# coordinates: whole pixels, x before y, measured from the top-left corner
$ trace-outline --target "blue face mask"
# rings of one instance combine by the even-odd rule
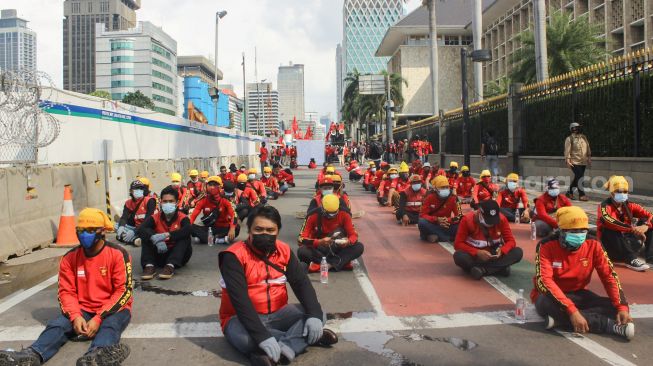
[[[413,190],[417,192],[417,191],[421,190],[422,186],[420,183],[416,183],[418,184],[413,184],[411,185]]]
[[[143,197],[144,195],[144,191],[142,190],[133,190],[133,196],[135,199],[139,199]]]
[[[161,206],[161,208],[164,214],[169,215],[173,214],[176,210],[176,204],[174,203],[162,203]]]
[[[322,196],[325,196],[330,194],[333,194],[334,190],[332,189],[323,189],[321,190]]]
[[[557,197],[559,195],[560,191],[559,189],[550,189],[549,188],[548,193],[551,197]]]
[[[441,189],[437,190],[437,191],[440,198],[445,198],[449,197],[450,193],[450,189]]]
[[[578,250],[585,241],[587,234],[586,232],[578,233],[574,233],[568,232],[570,233],[564,233],[562,237],[562,243],[561,241],[563,247],[569,250],[574,251]]]
[[[513,192],[515,191],[517,187],[517,183],[511,181],[507,183],[507,186],[510,191]]]
[[[628,199],[628,193],[615,193],[614,197],[614,201],[618,203],[623,203],[627,201]]]
[[[97,235],[95,232],[89,233],[85,231],[82,232],[77,235],[80,242],[80,243],[84,249],[90,249],[97,241]]]

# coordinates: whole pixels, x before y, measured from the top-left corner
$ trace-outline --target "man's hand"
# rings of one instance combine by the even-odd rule
[[[529,209],[527,208],[523,211],[522,218],[522,219],[527,220],[531,219],[530,218]]]
[[[496,259],[495,260],[501,257],[503,254],[500,248],[497,248],[496,253],[497,254],[493,254],[492,259]]]
[[[94,338],[98,331],[100,326],[100,324],[93,319],[91,319],[87,324],[87,329],[85,335],[89,338]]]
[[[341,247],[349,245],[349,239],[345,238],[340,238],[342,239],[335,239],[334,243]]]
[[[79,316],[73,320],[73,328],[76,334],[81,335],[86,335],[88,325],[84,318],[81,316]]]
[[[150,237],[150,240],[154,243],[155,243],[167,240],[167,233],[162,233],[158,234],[155,234]]]
[[[259,348],[264,351],[267,356],[275,362],[275,363],[279,361],[281,355],[281,351],[280,346],[276,339],[274,337],[270,337],[259,344]]]
[[[566,161],[566,165],[571,169],[575,166],[571,163],[571,159],[567,158]]]
[[[476,255],[478,259],[482,262],[486,262],[492,259],[492,254],[489,252],[485,250],[478,250]]]
[[[619,325],[630,323],[634,321],[628,311],[619,311],[616,317],[616,321],[618,325]]]
[[[155,244],[157,251],[159,254],[163,254],[167,252],[168,250],[166,243],[162,241],[158,242],[155,243]]]
[[[640,238],[641,239],[645,239],[646,233],[649,229],[647,225],[640,225],[642,226],[637,226],[632,229],[634,234]]]
[[[410,222],[410,219],[408,215],[404,214],[402,218],[402,225],[404,226],[408,226]]]
[[[589,330],[589,326],[586,320],[579,311],[577,311],[570,315],[570,321],[571,321],[574,332],[579,333],[587,333]]]
[[[333,240],[331,237],[326,237],[318,240],[318,245],[321,246],[327,246],[332,244]]]
[[[235,228],[230,228],[228,234],[228,238],[230,242],[234,240],[236,235],[235,234]]]
[[[438,217],[438,222],[439,226],[440,226],[444,228],[448,228],[450,227],[450,223],[448,221],[446,217]]]

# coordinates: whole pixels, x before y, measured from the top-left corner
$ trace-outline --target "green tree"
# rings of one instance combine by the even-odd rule
[[[506,77],[501,78],[488,82],[485,87],[484,94],[485,98],[489,98],[507,93],[508,93],[510,85],[512,82],[510,78]]]
[[[95,97],[97,97],[110,100],[111,99],[111,95],[109,92],[102,90],[96,90],[88,94]]]
[[[549,76],[553,77],[603,61],[609,55],[604,46],[605,40],[599,36],[603,33],[599,25],[590,24],[586,16],[573,20],[571,15],[564,12],[553,13],[547,26],[547,43]],[[534,33],[531,29],[521,33],[518,37],[523,47],[513,54],[512,60],[513,68],[511,75],[512,80],[516,82],[531,83],[536,81],[536,66]]]
[[[128,93],[123,97],[122,102],[131,105],[152,110],[154,110],[155,106],[151,99],[145,95],[139,90],[135,91],[137,92],[132,92]]]

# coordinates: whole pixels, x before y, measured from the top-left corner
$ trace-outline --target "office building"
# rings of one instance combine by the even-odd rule
[[[277,84],[279,96],[279,111],[280,119],[285,126],[290,126],[294,118],[301,119],[304,115],[304,65],[298,64],[293,64],[291,61],[288,66],[279,66],[278,71]]]
[[[136,10],[140,9],[141,0],[64,0],[63,38],[63,79],[64,89],[87,94],[96,90],[95,59],[96,55],[95,48],[96,24],[104,24],[103,31],[119,31],[136,27]]]
[[[279,96],[278,91],[273,89],[272,83],[266,82],[262,83],[249,83],[246,85],[247,101],[247,131],[253,134],[264,135],[269,135],[274,132],[278,132],[280,127],[279,110]]]
[[[193,55],[189,56],[177,56],[177,73],[182,77],[198,77],[207,84],[214,86],[215,82],[215,64],[205,56]],[[221,70],[218,70],[218,80],[223,80],[223,74]]]
[[[139,90],[145,95],[152,99],[156,111],[176,116],[178,92],[177,87],[177,42],[160,28],[149,22],[139,22],[135,28],[119,31],[105,31],[106,27],[103,23],[96,24],[96,58],[96,88],[110,93],[113,100],[121,100],[127,93]]]
[[[344,87],[343,64],[343,60],[342,47],[340,43],[336,47],[336,78],[337,76],[336,85],[337,109],[337,114],[338,120],[342,120],[342,110]]]
[[[28,20],[18,18],[16,9],[3,9],[0,13],[0,70],[5,71],[15,71],[24,70],[33,71],[37,69],[37,52],[36,33],[27,27]]]

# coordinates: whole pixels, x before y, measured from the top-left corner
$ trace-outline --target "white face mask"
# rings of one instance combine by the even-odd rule
[[[323,189],[321,190],[322,196],[325,196],[329,194],[333,194],[334,190],[332,189]]]
[[[549,188],[548,193],[551,197],[557,197],[559,194],[560,193],[560,189],[550,189]]]
[[[422,186],[422,184],[421,183],[411,184],[413,190],[416,192],[420,190],[421,190]]]
[[[270,178],[271,174],[267,173],[265,173],[264,176],[266,178]]]
[[[628,193],[615,193],[613,198],[615,202],[619,203],[623,203],[627,201],[628,199]]]
[[[144,191],[139,189],[135,190],[133,190],[133,194],[134,198],[139,199],[143,197],[144,195]]]
[[[249,174],[248,177],[249,180],[252,180],[256,178],[256,174]]]
[[[440,198],[446,198],[450,196],[450,189],[446,188],[442,189],[438,189],[437,191]]]
[[[515,182],[509,181],[507,184],[507,186],[509,190],[514,192],[515,191],[517,187],[517,183]]]
[[[389,179],[394,179],[398,178],[398,175],[396,174],[392,174],[388,176],[391,178]]]
[[[177,188],[182,184],[179,182],[172,182],[171,186],[175,188]]]

